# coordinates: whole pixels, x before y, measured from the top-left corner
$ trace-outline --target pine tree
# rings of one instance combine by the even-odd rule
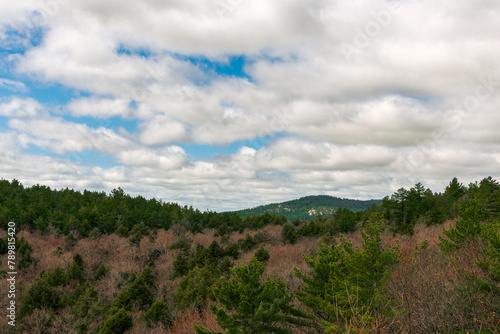
[[[477,239],[481,233],[481,224],[484,217],[484,208],[478,199],[472,199],[460,212],[461,219],[456,221],[455,227],[447,230],[443,229],[443,233],[447,238],[439,236],[439,244],[442,250],[446,252],[459,248],[467,242]]]
[[[304,281],[303,290],[296,292],[299,300],[312,309],[320,326],[327,332],[337,333],[349,331],[350,324],[364,324],[392,314],[391,309],[387,308],[388,302],[383,292],[383,288],[390,275],[392,266],[397,263],[399,254],[397,248],[383,248],[380,235],[384,229],[384,223],[379,216],[366,222],[362,233],[363,241],[361,249],[355,249],[351,243],[342,237],[340,245],[333,245],[326,243],[320,243],[317,256],[305,257],[305,262],[314,269],[311,278],[295,268],[296,275]]]
[[[265,268],[265,264],[253,258],[248,264],[235,267],[232,272],[230,278],[222,278],[220,284],[213,289],[217,300],[223,307],[218,307],[213,303],[210,310],[217,316],[216,320],[220,327],[228,331],[224,333],[237,334],[270,333],[290,333],[287,323],[302,326],[310,325],[307,314],[292,306],[293,298],[286,290],[286,283],[283,279],[269,278],[261,285],[260,280]],[[194,326],[197,334],[213,334],[220,333],[210,331],[199,326]]]

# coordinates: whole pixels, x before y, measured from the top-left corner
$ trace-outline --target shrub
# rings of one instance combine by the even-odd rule
[[[240,254],[239,253],[239,248],[238,244],[234,243],[230,243],[225,247],[224,252],[225,255],[233,258],[234,259],[238,259]]]
[[[173,318],[170,310],[168,305],[164,302],[160,301],[155,301],[147,311],[144,316],[144,320],[151,326],[152,323],[162,323],[166,326],[170,326],[173,322]]]
[[[37,259],[32,256],[33,251],[31,246],[28,242],[24,237],[20,237],[22,238],[16,241],[16,242],[18,258],[18,269],[22,270],[28,267],[32,264],[36,264],[38,262]]]
[[[102,264],[101,264],[96,271],[93,278],[95,282],[106,276],[109,271],[109,269]]]
[[[177,277],[186,275],[189,271],[189,264],[188,259],[187,259],[181,252],[177,253],[176,257],[173,263],[173,270],[172,277],[173,279]]]
[[[206,266],[200,267],[197,266],[188,273],[179,283],[177,292],[175,298],[178,307],[183,310],[191,305],[201,310],[206,304],[206,300],[212,296],[212,286],[216,281],[219,275],[217,268],[211,268]]]
[[[172,246],[168,247],[172,250],[179,249],[185,252],[186,253],[188,253],[191,247],[191,241],[188,240],[184,238],[181,238],[176,242],[170,245]]]
[[[254,256],[254,259],[261,262],[267,262],[268,259],[269,261],[270,256],[269,252],[262,247],[264,246],[261,246],[256,252]]]
[[[129,234],[130,236],[130,242],[135,245],[139,245],[140,241],[144,235],[145,236],[151,235],[148,227],[142,222],[139,224],[135,224],[132,228]]]
[[[131,285],[120,292],[113,302],[111,306],[112,308],[111,313],[116,310],[122,308],[127,310],[131,308],[132,303],[135,301],[140,301],[141,306],[148,306],[152,304],[153,300],[153,294],[149,287],[154,283],[154,278],[152,275],[152,271],[150,267],[146,267],[135,279]]]
[[[47,273],[46,278],[47,282],[53,287],[67,284],[69,280],[69,277],[67,273],[61,267],[57,266],[54,270],[54,271]]]
[[[80,281],[81,282],[83,282],[85,278],[84,276],[83,267],[83,259],[81,255],[77,253],[76,253],[73,258],[73,262],[71,266],[69,267],[67,275],[68,274],[68,279],[76,279]]]
[[[241,239],[238,241],[240,245],[241,250],[246,251],[248,251],[254,249],[257,245],[258,244],[254,238],[249,234],[247,233],[243,239]]]
[[[104,323],[102,327],[97,334],[122,334],[127,330],[133,327],[133,319],[130,313],[123,308],[122,308],[117,312],[109,317]]]
[[[45,277],[38,276],[35,280],[26,293],[22,298],[21,303],[19,311],[19,317],[21,318],[31,313],[35,309],[40,309],[44,307],[54,309],[58,309],[60,305],[60,297],[54,287],[51,286],[47,281]]]
[[[75,305],[70,312],[78,319],[78,324],[79,332],[84,332],[88,329],[88,325],[103,314],[105,309],[105,306],[103,302],[99,297],[99,294],[96,288],[87,282],[82,287],[83,291],[82,292],[76,301]]]
[[[295,226],[291,223],[288,222],[283,225],[281,233],[281,236],[284,244],[295,244],[298,238],[298,237]]]

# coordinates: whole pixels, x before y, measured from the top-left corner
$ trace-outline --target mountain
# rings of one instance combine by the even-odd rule
[[[235,211],[233,211],[242,217],[257,215],[260,215],[264,213],[282,214],[286,216],[289,220],[300,219],[310,220],[318,215],[325,216],[333,213],[339,208],[346,208],[355,211],[365,210],[373,206],[374,204],[379,206],[381,204],[381,200],[357,200],[341,198],[325,195],[319,195],[315,196],[308,196],[286,202],[269,204],[260,206],[254,208]]]

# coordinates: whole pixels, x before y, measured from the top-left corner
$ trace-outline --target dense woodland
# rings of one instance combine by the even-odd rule
[[[358,211],[340,208],[330,215],[306,221],[268,213],[243,218],[236,213],[201,212],[192,208],[141,197],[131,197],[118,188],[110,193],[52,189],[42,186],[25,187],[17,181],[0,180],[0,233],[1,277],[6,278],[8,247],[7,222],[16,222],[17,308],[16,328],[9,326],[5,317],[0,318],[0,332],[35,333],[381,333],[497,333],[500,327],[500,183],[489,177],[466,186],[454,178],[442,192],[434,193],[419,183],[409,189],[402,188],[369,209]],[[6,279],[0,281],[0,307],[5,310],[8,304]]]

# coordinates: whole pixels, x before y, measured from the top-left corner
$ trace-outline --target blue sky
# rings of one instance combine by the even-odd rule
[[[500,48],[500,5],[485,0],[472,4],[465,0],[413,1],[366,0],[346,1],[287,0],[282,2],[209,0],[160,3],[147,0],[139,3],[127,0],[118,3],[93,0],[55,1],[49,3],[33,1],[0,4],[0,178],[17,179],[27,186],[39,183],[53,187],[108,191],[120,187],[130,193],[219,211],[244,208],[317,194],[364,199],[379,198],[419,182],[440,192],[455,175],[464,184],[488,176],[498,177],[500,140],[498,135],[500,91],[498,55]]]

